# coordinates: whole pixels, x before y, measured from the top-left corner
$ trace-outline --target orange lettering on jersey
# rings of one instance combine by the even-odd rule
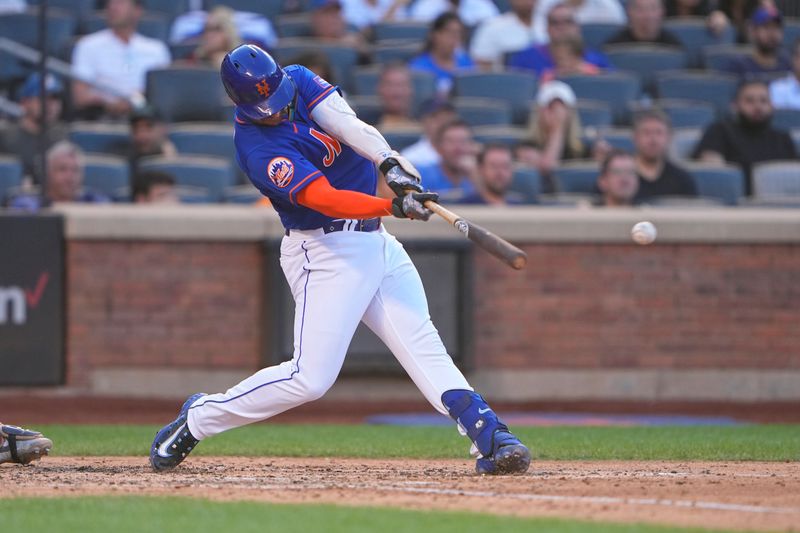
[[[256,87],[259,94],[265,97],[265,98],[269,96],[270,90],[269,86],[266,80],[267,79],[265,79],[256,84]]]
[[[333,163],[336,157],[341,154],[342,148],[339,141],[324,133],[318,131],[310,127],[309,131],[312,136],[318,140],[325,146],[327,153],[323,160],[323,165],[326,167],[330,167]]]

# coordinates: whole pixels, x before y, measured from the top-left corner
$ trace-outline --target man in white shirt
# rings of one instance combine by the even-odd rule
[[[490,0],[418,0],[413,3],[409,9],[409,18],[413,20],[424,22],[431,22],[444,12],[451,11],[456,11],[460,19],[466,26],[471,27],[498,15],[499,11],[496,5]]]
[[[558,4],[565,4],[573,8],[576,21],[581,25],[592,23],[603,23],[623,25],[627,23],[627,16],[619,0],[539,0],[536,7],[534,17],[534,43],[543,44],[549,41],[547,30],[547,14]]]
[[[343,14],[344,18],[348,24],[357,28],[363,30],[381,22],[392,22],[406,19],[406,5],[409,0],[342,0]]]
[[[440,160],[440,155],[434,147],[431,140],[436,132],[445,124],[456,119],[457,115],[453,106],[447,102],[432,100],[424,104],[420,114],[422,118],[423,134],[418,141],[402,150],[401,154],[419,168],[438,164]]]
[[[482,70],[490,70],[502,66],[504,55],[510,52],[519,51],[531,45],[533,38],[533,16],[536,0],[510,0],[511,10],[485,21],[478,26],[472,39],[470,50],[470,54]]]
[[[141,100],[145,87],[145,75],[148,70],[168,65],[171,60],[169,50],[163,42],[137,34],[136,29],[142,14],[142,0],[109,0],[106,7],[106,19],[108,28],[83,37],[77,43],[73,52],[72,67],[74,74],[83,81],[73,81],[73,105],[86,118],[96,118],[102,115],[121,117],[130,112],[133,102]],[[104,91],[86,82],[94,82],[113,89]]]
[[[773,106],[777,109],[795,109],[800,110],[800,38],[793,43],[792,50],[792,72],[786,77],[773,81],[770,85],[770,95]]]

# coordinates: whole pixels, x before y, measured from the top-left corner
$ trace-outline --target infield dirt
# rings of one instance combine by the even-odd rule
[[[325,503],[356,506],[382,506],[432,510],[455,510],[532,517],[547,516],[615,522],[640,522],[737,530],[800,531],[800,463],[733,462],[721,463],[691,462],[535,462],[526,475],[511,477],[484,477],[474,474],[471,460],[394,460],[213,457],[193,457],[170,474],[153,474],[145,457],[49,457],[30,467],[0,466],[0,479],[4,488],[0,497],[44,497],[94,495],[168,495],[224,500],[243,500],[289,503]]]

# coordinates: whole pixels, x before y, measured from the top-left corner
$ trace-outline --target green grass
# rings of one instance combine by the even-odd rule
[[[201,533],[205,532],[268,533],[316,532],[339,533],[389,531],[393,533],[435,531],[439,533],[460,533],[498,531],[506,533],[535,531],[539,533],[623,533],[628,532],[659,533],[671,531],[686,533],[711,530],[675,528],[637,524],[627,525],[554,519],[533,519],[449,512],[429,512],[379,508],[357,508],[322,505],[285,505],[248,502],[214,502],[196,499],[140,497],[85,497],[81,498],[0,500],[0,513],[3,531],[27,531],[93,533],[139,533],[146,531]]]
[[[565,427],[519,428],[516,432],[530,447],[537,460],[749,460],[776,461],[800,460],[800,425],[749,425],[745,426],[715,427]],[[261,424],[238,429],[206,440],[193,452],[199,455],[300,456],[306,457],[421,458],[463,458],[467,456],[468,441],[457,434],[455,428],[354,425],[294,425]],[[36,427],[54,440],[53,455],[146,455],[157,426],[53,425]]]

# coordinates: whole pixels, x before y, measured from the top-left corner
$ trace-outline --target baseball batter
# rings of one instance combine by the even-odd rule
[[[282,69],[268,53],[254,45],[243,45],[228,53],[221,66],[222,82],[236,106],[234,139],[238,163],[256,187],[270,199],[286,229],[281,246],[280,263],[295,300],[294,351],[292,360],[261,370],[222,394],[194,394],[182,406],[178,418],[157,433],[149,457],[156,472],[176,468],[202,439],[230,429],[263,420],[321,396],[334,384],[359,321],[363,321],[389,348],[434,408],[452,417],[473,443],[472,451],[477,457],[476,470],[483,474],[515,474],[527,471],[531,454],[472,388],[450,358],[429,316],[426,298],[418,273],[400,243],[381,225],[382,216],[427,220],[431,214],[422,202],[439,199],[435,193],[424,192],[416,168],[391,148],[375,128],[359,120],[336,88],[304,67],[295,64]],[[378,166],[397,197],[391,200],[375,197]]]

